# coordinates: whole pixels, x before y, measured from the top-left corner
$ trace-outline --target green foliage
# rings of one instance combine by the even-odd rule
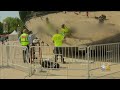
[[[18,27],[23,27],[23,23],[20,19],[16,17],[17,18],[10,17],[8,17],[4,19],[3,22],[6,22],[8,26],[7,29],[8,29],[8,33],[10,33],[14,31],[15,29],[16,31]]]
[[[3,32],[3,24],[4,23],[0,22],[0,34],[4,33]]]
[[[27,16],[31,14],[31,11],[19,11],[19,14],[20,18],[23,22],[24,23],[25,23]]]

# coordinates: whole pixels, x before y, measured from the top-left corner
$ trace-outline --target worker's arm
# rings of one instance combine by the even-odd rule
[[[64,44],[66,42],[66,38],[64,38],[63,41]]]
[[[67,42],[66,41],[66,37],[64,36],[61,37],[63,43]]]
[[[30,41],[31,43],[30,39],[31,40],[30,36],[28,36],[28,40],[31,45]]]
[[[52,38],[53,44],[54,42],[54,35]]]
[[[28,40],[30,43],[30,37],[28,35]]]
[[[18,39],[19,42],[21,42],[20,37]]]

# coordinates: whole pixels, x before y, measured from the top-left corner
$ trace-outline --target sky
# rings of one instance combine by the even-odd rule
[[[17,11],[0,11],[0,21],[4,21],[2,20],[5,19],[7,17],[18,17],[19,19],[19,12]]]

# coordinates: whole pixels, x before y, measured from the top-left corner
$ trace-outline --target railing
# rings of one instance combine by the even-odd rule
[[[26,47],[14,45],[0,45],[0,52],[1,50],[0,54],[0,58],[1,56],[0,61],[0,66],[1,68],[6,67],[8,67],[16,69],[23,71],[27,73],[27,75],[31,76],[30,70],[31,64],[29,64],[29,59],[28,48]],[[27,55],[23,55],[24,51],[23,53],[23,49],[25,49],[25,54]],[[28,62],[24,62],[24,58],[25,60]]]
[[[86,79],[86,78],[90,79],[95,78],[119,78],[113,73],[119,73],[120,61],[120,43],[112,43],[108,44],[103,44],[86,46],[74,47],[62,47],[42,46],[31,46],[29,49],[26,47],[15,45],[0,45],[0,68],[7,66],[7,67],[11,67],[15,69],[21,70],[27,73],[29,76],[34,75],[45,76],[45,78],[62,78],[69,79],[74,78],[76,79],[81,78]],[[109,66],[109,70],[103,70],[102,66],[104,65],[104,66]],[[24,49],[24,53],[23,51]],[[25,61],[26,59],[26,63]]]
[[[34,57],[37,57],[37,59],[31,58],[32,63],[33,61],[32,69],[32,73],[41,75],[48,77],[53,77],[51,76],[59,77],[68,78],[66,79],[71,78],[86,78],[88,77],[87,73],[88,67],[87,52],[87,48],[86,46],[84,47],[59,47],[55,48],[57,47],[47,46],[33,46],[32,45],[31,50],[35,49],[34,50],[32,55],[35,54]],[[35,73],[35,71],[38,72],[39,70],[39,73]],[[47,73],[43,73],[44,70]]]
[[[89,77],[94,78],[105,77],[106,75],[110,75],[109,76],[113,74],[115,71],[116,73],[119,72],[119,69],[118,69],[120,66],[119,67],[120,63],[119,65],[120,61],[120,57],[119,59],[120,55],[120,43],[111,43],[107,44],[102,44],[96,45],[92,45],[88,47],[89,56],[89,60],[93,60],[95,62],[89,65],[89,72],[91,76]],[[103,71],[101,70],[101,66],[103,66],[103,65],[110,68],[109,69],[108,71]]]

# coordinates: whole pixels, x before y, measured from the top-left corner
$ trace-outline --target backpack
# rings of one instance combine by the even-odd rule
[[[44,60],[46,61],[43,61],[41,65],[42,65],[43,68],[60,68],[60,65],[57,63],[55,63],[50,61]]]

